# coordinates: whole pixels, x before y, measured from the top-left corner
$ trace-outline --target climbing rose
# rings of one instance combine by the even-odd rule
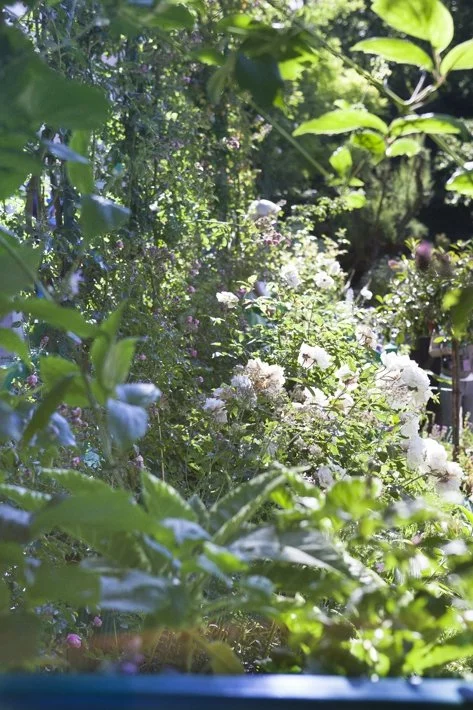
[[[229,309],[235,308],[239,301],[238,296],[230,292],[224,291],[216,293],[216,297],[219,303],[223,304],[225,306]]]
[[[80,636],[76,634],[71,633],[67,635],[66,640],[68,646],[72,648],[81,648],[82,642],[81,638]]]

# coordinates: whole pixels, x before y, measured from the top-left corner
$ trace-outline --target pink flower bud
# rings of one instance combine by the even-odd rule
[[[187,292],[190,294],[194,294],[196,291],[195,287],[191,285],[189,287],[188,285]]]
[[[121,250],[122,249],[124,248],[124,242],[122,240],[118,240],[116,243],[117,248]]]
[[[188,352],[189,352],[190,357],[195,358],[197,358],[198,354],[197,350],[193,348],[190,348]]]
[[[138,355],[138,360],[141,361],[145,361],[147,360],[147,356],[143,353],[142,353]]]
[[[92,623],[93,623],[93,626],[99,628],[102,626],[103,622],[100,616],[95,616]]]
[[[35,387],[38,383],[38,377],[36,374],[32,374],[28,376],[26,380],[27,385],[31,387]]]
[[[76,634],[71,633],[67,635],[66,640],[68,646],[72,648],[81,648],[82,645],[82,641],[80,636]]]
[[[81,462],[81,458],[79,457],[74,457],[71,462],[71,466],[74,468],[78,468]]]

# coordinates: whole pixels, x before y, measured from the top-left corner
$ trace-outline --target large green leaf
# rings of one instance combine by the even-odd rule
[[[415,44],[407,40],[392,38],[372,38],[363,40],[352,47],[352,51],[361,51],[365,53],[380,56],[387,60],[402,64],[416,65],[420,68],[429,70],[433,69],[433,60],[426,52]]]
[[[390,124],[389,129],[390,135],[394,137],[404,136],[414,134],[428,134],[432,135],[455,134],[461,134],[468,137],[468,130],[463,122],[448,115],[428,113],[417,116],[418,115],[414,115],[396,119]]]
[[[468,70],[473,69],[473,38],[456,46],[446,55],[441,63],[440,70],[442,75],[446,75],[450,71]]]
[[[206,642],[204,646],[205,650],[209,657],[212,670],[215,674],[224,675],[238,675],[243,674],[245,670],[235,653],[229,645],[222,641],[215,641],[211,642]]]
[[[31,366],[31,360],[28,346],[25,340],[20,335],[10,328],[6,328],[0,327],[0,346],[10,353],[14,353],[20,356],[24,363]]]
[[[82,158],[82,161],[67,162],[67,171],[70,181],[79,192],[83,194],[93,193],[94,189],[93,170],[86,156],[88,156],[90,139],[90,131],[75,131],[72,135],[69,144],[69,149]]]
[[[41,476],[45,476],[57,483],[69,492],[75,494],[88,494],[101,493],[105,495],[111,489],[106,482],[95,477],[87,476],[79,472],[72,469],[49,469],[45,468],[41,470]]]
[[[41,621],[39,616],[32,614],[30,615],[15,611],[0,616],[0,665],[4,667],[12,666],[17,669],[22,662],[33,660],[39,652],[40,637],[42,629]]]
[[[339,134],[349,132],[363,128],[371,128],[384,133],[388,133],[388,128],[385,122],[377,116],[366,111],[354,109],[338,109],[327,113],[318,118],[307,121],[302,124],[294,131],[293,135],[298,136],[308,134],[326,134],[324,135]]]
[[[64,395],[64,402],[70,406],[79,407],[90,406],[87,390],[79,367],[74,363],[59,356],[51,355],[40,358],[39,370],[41,378],[46,388],[50,389],[65,377],[69,376],[71,381],[67,390]]]
[[[343,177],[347,175],[351,170],[353,163],[352,157],[349,148],[346,146],[341,146],[333,152],[329,160],[330,163],[339,176]]]
[[[15,309],[27,313],[35,318],[46,322],[54,327],[67,332],[71,332],[83,338],[90,338],[95,336],[98,331],[97,327],[88,323],[79,311],[64,307],[43,299],[36,298],[32,298],[15,302]]]
[[[117,611],[131,613],[154,613],[159,610],[169,608],[169,613],[173,607],[172,598],[176,591],[171,580],[150,575],[135,570],[126,571],[119,577],[103,576],[101,582],[101,607],[105,609],[113,609]],[[175,624],[179,621],[170,614],[168,620],[169,627]]]
[[[454,33],[454,26],[452,16],[445,6],[438,0],[373,0],[372,8],[385,22],[398,31],[430,42],[434,48],[440,51],[444,50],[452,41]]]
[[[53,388],[49,391],[39,405],[34,411],[33,415],[30,420],[23,435],[24,444],[28,444],[36,433],[46,428],[49,423],[51,417],[59,406],[64,400],[67,391],[71,384],[73,375],[68,375],[56,383]]]
[[[389,157],[399,157],[401,156],[412,157],[418,154],[421,150],[421,146],[417,139],[406,138],[401,138],[396,140],[391,144],[390,144],[386,150],[386,155]]]
[[[51,496],[49,494],[43,493],[25,488],[24,487],[1,483],[0,486],[0,496],[7,498],[15,503],[23,509],[30,512],[34,512],[41,509],[51,500]]]
[[[35,604],[42,604],[60,601],[77,607],[90,605],[95,606],[100,602],[100,584],[98,575],[77,565],[70,565],[60,566],[56,564],[48,564],[44,562],[35,570],[33,583],[27,589],[27,597]]]
[[[144,510],[130,499],[130,494],[123,490],[107,488],[107,490],[98,490],[88,493],[83,493],[71,496],[54,504],[52,503],[37,513],[33,525],[35,533],[51,530],[56,527],[79,536],[81,528],[89,527],[105,533],[122,532],[141,532],[152,534],[156,532],[158,526]]]
[[[127,338],[111,344],[106,351],[102,366],[97,372],[98,379],[103,387],[110,392],[118,385],[124,382],[128,375],[135,351],[137,340],[136,338]]]
[[[284,83],[281,77],[277,61],[271,55],[264,55],[256,57],[249,57],[242,53],[238,53],[236,58],[235,69],[235,76],[241,89],[248,90],[257,104],[263,107],[267,107],[272,105],[277,97]]]
[[[126,208],[108,199],[95,195],[85,195],[82,199],[81,206],[82,204],[80,223],[87,240],[91,240],[97,236],[110,233],[124,225],[128,220],[131,212]]]
[[[161,396],[161,392],[155,385],[148,383],[131,383],[129,384],[118,385],[115,389],[116,396],[121,401],[134,405],[142,407],[147,407],[154,403]]]
[[[27,543],[31,537],[31,515],[27,512],[16,509],[9,505],[4,504],[0,504],[0,541],[3,543]]]
[[[271,493],[286,482],[286,476],[278,472],[268,472],[240,485],[215,504],[210,510],[210,527],[215,533],[212,539],[215,544],[221,545],[226,543],[241,532],[242,526],[249,521],[264,503],[268,501]]]
[[[473,197],[473,162],[466,163],[463,169],[458,169],[446,183],[446,190],[454,191],[469,197]]]
[[[13,235],[5,229],[0,226],[0,237],[9,247],[0,244],[0,294],[2,297],[15,295],[21,291],[32,287],[34,284],[36,272],[40,263],[42,255],[41,250],[19,244]]]
[[[181,518],[197,522],[197,516],[194,511],[175,489],[164,481],[144,471],[142,475],[144,502],[150,514],[157,520],[162,520],[166,518]]]

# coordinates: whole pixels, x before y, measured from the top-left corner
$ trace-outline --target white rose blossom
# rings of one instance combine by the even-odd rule
[[[362,345],[367,348],[376,349],[378,340],[375,332],[368,326],[364,324],[359,324],[356,328],[355,332],[357,341]]]
[[[234,294],[230,292],[226,291],[218,292],[216,294],[217,301],[226,307],[226,308],[231,309],[235,308],[239,302],[239,298]]]
[[[281,207],[277,204],[269,200],[265,199],[259,199],[261,200],[256,200],[251,203],[248,211],[248,215],[251,219],[256,220],[267,217],[271,217],[277,214],[281,211]]]
[[[319,288],[323,290],[328,290],[333,288],[335,284],[334,280],[327,272],[321,271],[315,275],[314,279],[315,285]]]
[[[332,359],[329,353],[324,348],[317,346],[311,346],[305,343],[303,343],[300,348],[298,359],[298,364],[307,369],[308,369],[315,365],[321,369],[324,370],[328,369],[331,365]]]
[[[241,373],[249,378],[256,393],[261,393],[271,398],[278,396],[283,390],[285,382],[285,378],[284,369],[278,365],[271,365],[262,361],[258,358],[249,361]]]
[[[287,264],[281,268],[280,275],[282,279],[288,286],[292,288],[296,288],[302,283],[296,266],[291,264]]]

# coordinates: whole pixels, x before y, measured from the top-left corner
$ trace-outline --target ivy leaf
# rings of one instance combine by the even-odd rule
[[[473,69],[473,38],[454,47],[444,58],[441,63],[440,70],[441,74],[445,76],[448,72],[453,71],[466,70]]]
[[[443,50],[451,43],[454,33],[454,25],[452,16],[445,6],[438,0],[373,0],[372,10],[382,18],[388,25],[401,32],[430,42],[433,47],[439,51]]]
[[[388,132],[387,124],[375,115],[363,110],[353,109],[338,109],[327,113],[318,118],[307,121],[300,125],[293,133],[294,137],[307,134],[320,134],[331,135],[349,132],[363,128],[372,128],[384,134]]]
[[[396,119],[389,125],[389,134],[394,137],[416,134],[428,134],[432,135],[455,134],[462,134],[463,137],[468,137],[469,133],[467,128],[463,122],[448,115],[429,113],[428,114],[414,115]]]
[[[358,51],[379,56],[389,61],[393,61],[400,64],[407,64],[417,66],[423,69],[432,70],[434,66],[431,57],[423,50],[415,44],[407,40],[391,38],[371,38],[357,43],[352,48],[353,51]]]
[[[412,157],[418,154],[421,150],[421,146],[417,140],[406,138],[400,138],[392,143],[386,150],[386,155],[389,157],[398,157],[403,156]]]

